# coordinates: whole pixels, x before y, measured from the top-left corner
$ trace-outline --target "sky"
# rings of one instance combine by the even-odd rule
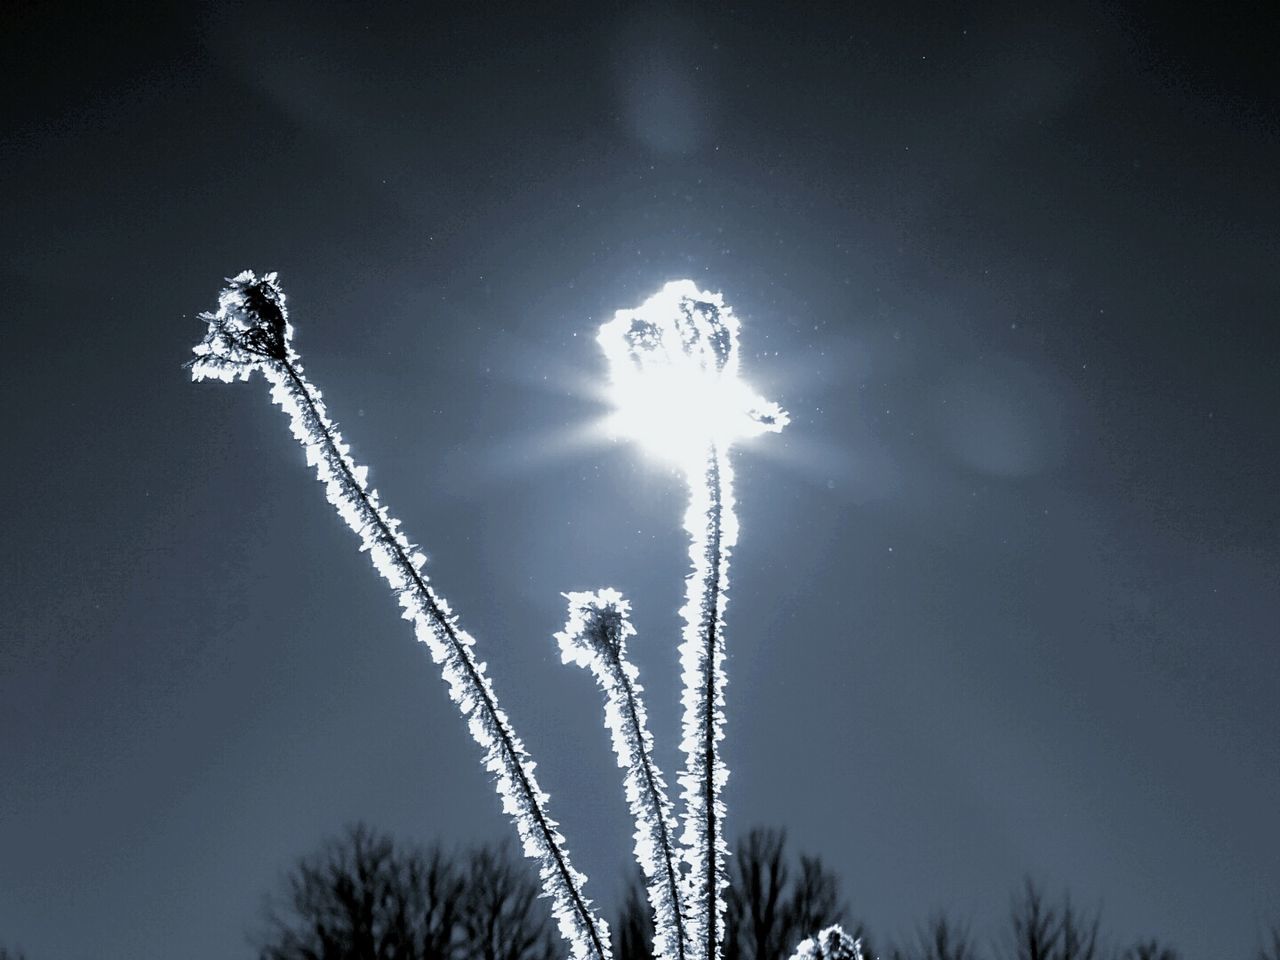
[[[1191,957],[1248,958],[1280,912],[1280,451],[1279,218],[1280,121],[1266,6],[1239,4],[1180,21],[1161,4],[983,5],[138,5],[125,13],[22,3],[5,12],[0,92],[0,397],[6,448],[0,489],[0,942],[36,960],[205,960],[252,955],[246,937],[290,862],[357,819],[411,840],[496,841],[511,831],[436,671],[315,482],[262,382],[192,384],[183,365],[226,276],[278,269],[307,369],[386,502],[430,557],[429,574],[477,639],[504,707],[529,747],[590,893],[611,913],[627,875],[631,829],[592,680],[557,658],[565,591],[614,586],[630,597],[658,756],[672,781],[679,765],[677,644],[686,558],[683,484],[668,466],[603,436],[597,325],[681,276],[722,293],[742,320],[743,376],[791,412],[791,425],[734,451],[740,530],[728,614],[728,829],[774,824],[841,875],[852,913],[889,939],[941,908],[995,937],[1024,875],[1101,913],[1113,943],[1158,935]]]

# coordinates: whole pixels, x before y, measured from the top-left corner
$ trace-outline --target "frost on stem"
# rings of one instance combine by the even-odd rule
[[[348,447],[327,415],[319,391],[304,378],[299,355],[293,350],[284,297],[274,272],[259,278],[248,270],[228,282],[215,313],[200,315],[209,324],[205,339],[194,347],[193,379],[246,380],[257,370],[271,383],[271,399],[289,415],[292,431],[324,486],[328,500],[361,541],[361,546],[396,595],[406,620],[412,621],[417,638],[426,644],[467,724],[470,733],[483,750],[483,765],[494,776],[504,811],[513,818],[526,856],[537,862],[544,894],[550,898],[558,926],[576,960],[609,960],[608,928],[581,892],[586,879],[571,866],[558,826],[546,813],[547,798],[534,777],[534,765],[498,704],[484,664],[474,658],[473,638],[460,627],[445,600],[433,592],[422,569],[427,558],[407,539],[366,482],[368,468],[354,464]]]
[[[850,936],[838,925],[833,925],[802,941],[790,960],[863,960],[860,941]]]
[[[723,829],[725,810],[721,796],[729,775],[718,748],[724,738],[725,670],[724,609],[727,602],[729,554],[738,534],[733,505],[731,467],[714,447],[707,451],[700,476],[690,475],[690,501],[684,524],[689,535],[692,570],[686,581],[686,601],[681,611],[685,624],[680,652],[683,680],[682,746],[687,762],[680,778],[685,807],[682,837],[690,887],[692,937],[703,949],[695,955],[707,960],[719,960],[724,934],[725,888],[729,885],[725,863],[728,852]]]
[[[685,519],[692,564],[682,613],[685,623],[680,653],[683,676],[682,748],[687,756],[680,782],[685,803],[682,854],[686,866],[689,937],[693,960],[720,960],[724,931],[727,846],[723,836],[724,805],[720,797],[729,773],[718,753],[723,734],[725,685],[723,615],[728,585],[728,558],[737,536],[728,450],[736,440],[782,429],[789,420],[783,409],[759,396],[739,376],[739,321],[719,294],[702,291],[690,280],[673,281],[635,310],[620,310],[599,330],[598,341],[609,359],[614,413],[610,421],[614,434],[633,438],[658,455],[674,461],[683,469],[690,485],[690,503]]]
[[[682,883],[674,844],[675,822],[663,777],[653,759],[653,741],[649,730],[636,667],[626,657],[626,640],[636,633],[628,618],[629,604],[616,590],[604,589],[594,593],[568,593],[569,617],[564,630],[556,635],[564,662],[590,668],[605,696],[605,723],[610,732],[618,765],[624,770],[625,797],[635,821],[634,855],[643,872],[654,917],[656,960],[685,960],[686,952]]]
[[[601,326],[597,338],[609,362],[611,397],[614,409],[608,424],[613,435],[638,441],[647,451],[687,469],[712,444],[725,448],[737,440],[783,429],[789,417],[776,403],[761,398],[738,374],[739,321],[720,294],[702,291],[689,279],[669,283],[638,308],[617,311],[613,319]]]

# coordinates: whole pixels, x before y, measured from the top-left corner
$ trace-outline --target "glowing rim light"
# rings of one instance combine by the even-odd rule
[[[701,291],[690,279],[671,281],[636,309],[616,311],[614,318],[600,327],[597,339],[609,360],[613,411],[606,427],[612,435],[637,440],[650,454],[686,465],[699,461],[710,447],[724,449],[737,440],[783,429],[789,417],[777,404],[764,400],[738,376],[738,321],[720,294]]]

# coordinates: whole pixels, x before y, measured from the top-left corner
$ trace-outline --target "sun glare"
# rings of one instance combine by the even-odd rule
[[[789,418],[777,405],[761,398],[738,375],[738,321],[720,295],[699,290],[691,280],[672,281],[636,309],[616,311],[614,319],[602,325],[597,338],[607,357],[610,369],[610,399],[614,409],[607,426],[612,435],[637,441],[650,454],[685,465],[702,459],[709,447],[726,448],[735,441],[766,432],[779,432]]]

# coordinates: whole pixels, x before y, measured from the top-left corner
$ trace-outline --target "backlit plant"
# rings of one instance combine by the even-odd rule
[[[692,565],[682,613],[685,625],[679,650],[683,684],[681,828],[656,762],[636,668],[626,655],[626,641],[634,635],[627,601],[614,589],[568,594],[569,620],[558,637],[563,659],[591,669],[605,697],[605,721],[624,780],[625,797],[635,821],[634,854],[644,874],[654,916],[656,960],[721,960],[726,888],[723,788],[728,775],[719,750],[724,724],[724,613],[729,583],[728,560],[738,534],[728,450],[737,439],[782,429],[788,418],[779,407],[758,397],[738,375],[738,320],[721,298],[685,280],[670,283],[637,309],[619,311],[597,337],[609,361],[614,432],[677,464],[689,482],[690,500],[685,519]],[[610,960],[609,929],[583,891],[586,878],[574,868],[529,756],[498,702],[485,664],[475,657],[475,643],[424,573],[425,557],[400,529],[328,416],[318,389],[305,378],[277,275],[245,272],[227,282],[215,312],[200,315],[208,326],[191,365],[193,379],[247,380],[255,371],[263,375],[338,514],[357,536],[435,662],[483,755],[484,767],[494,776],[503,809],[515,823],[525,855],[536,862],[544,892],[574,960]],[[796,960],[854,960],[859,946],[836,926],[817,933],[797,947]]]

